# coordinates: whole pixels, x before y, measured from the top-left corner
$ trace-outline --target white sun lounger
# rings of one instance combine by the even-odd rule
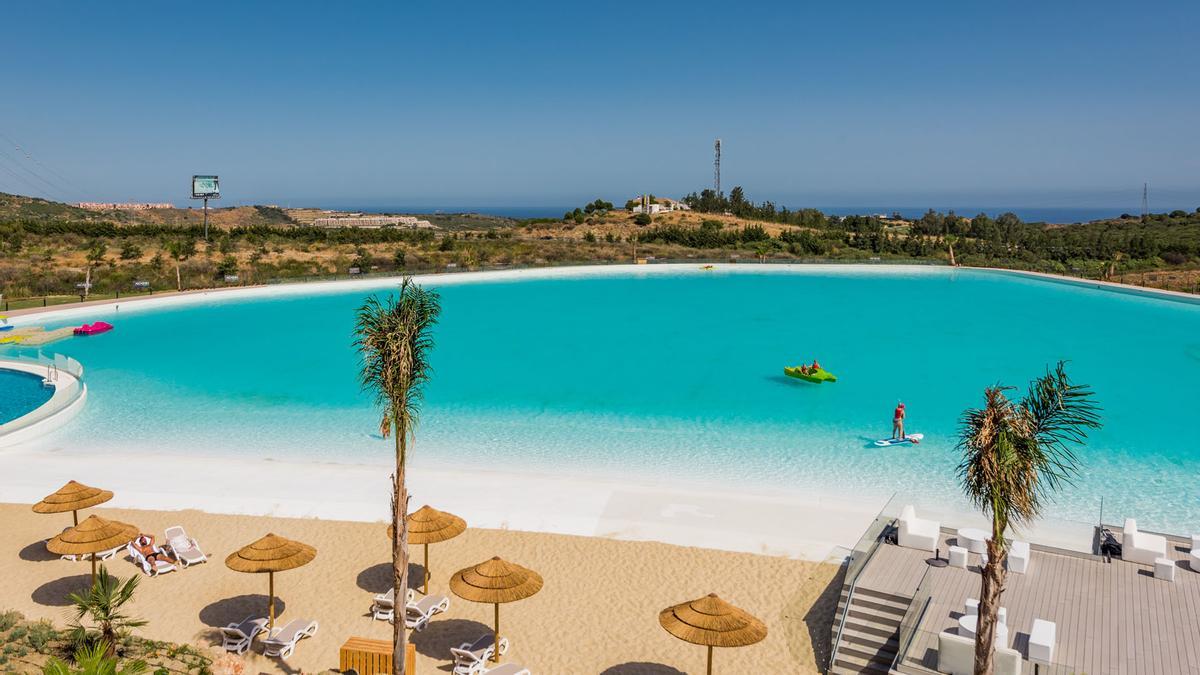
[[[111,559],[119,552],[126,547],[126,543],[109,550],[101,552],[96,554],[96,559],[102,561],[106,561]],[[60,556],[62,560],[75,562],[80,561],[90,561],[91,554],[68,554]]]
[[[250,647],[254,638],[261,632],[265,630],[265,626],[268,621],[264,618],[258,618],[248,617],[241,622],[236,624],[232,623],[221,629],[222,637],[222,646],[225,650],[239,654],[244,654]]]
[[[423,630],[433,616],[448,610],[450,603],[449,597],[444,595],[428,595],[414,602],[415,595],[410,588],[407,593],[405,624],[407,628],[414,630]]]
[[[149,576],[156,576],[174,571],[176,568],[175,564],[160,559],[152,561],[148,560],[131,541],[126,547],[128,555],[133,562],[140,567],[145,574]],[[157,546],[154,551],[162,551]]]
[[[464,643],[458,648],[450,648],[454,663],[453,675],[479,675],[485,672],[488,660],[492,658],[494,651],[493,647],[494,636],[491,632],[480,637],[472,643]],[[500,655],[505,654],[508,650],[509,644],[507,638],[502,637],[500,641]]]
[[[282,628],[272,632],[270,636],[263,641],[264,649],[264,656],[272,657],[276,656],[281,659],[285,659],[292,655],[298,642],[305,637],[309,637],[316,633],[318,626],[318,622],[305,619],[294,619]]]
[[[185,568],[191,565],[206,562],[207,558],[194,538],[189,537],[182,526],[174,526],[166,529],[165,538],[176,558]]]
[[[483,671],[483,675],[531,675],[531,671],[523,665],[514,664],[510,663],[506,663],[487,670]]]
[[[394,590],[390,590],[385,593],[377,594],[374,598],[371,610],[374,620],[388,621],[390,622],[394,620],[395,607],[394,596]]]

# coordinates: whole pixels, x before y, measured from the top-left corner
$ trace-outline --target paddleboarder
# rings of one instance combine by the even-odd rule
[[[898,402],[893,414],[893,427],[891,439],[906,439],[904,428],[904,421],[906,413],[904,402]]]

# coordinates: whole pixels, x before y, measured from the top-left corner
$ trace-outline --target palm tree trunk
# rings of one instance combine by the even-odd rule
[[[975,651],[975,675],[992,675],[994,667],[994,650],[1000,600],[1006,576],[1005,562],[1007,555],[1007,548],[1003,539],[1004,528],[993,518],[993,536],[987,543],[988,561],[981,573],[981,593],[978,611]]]
[[[175,269],[177,281],[177,292],[182,290],[180,269],[180,265],[177,260],[175,264]]]
[[[406,657],[406,642],[405,615],[406,593],[408,586],[407,522],[406,451],[407,432],[400,421],[396,421],[394,431],[396,446],[396,469],[394,477],[393,512],[393,561],[394,605],[397,609],[393,625],[393,675],[405,675]]]
[[[949,261],[951,267],[956,266],[955,256],[954,253],[953,244],[948,244],[949,254]]]

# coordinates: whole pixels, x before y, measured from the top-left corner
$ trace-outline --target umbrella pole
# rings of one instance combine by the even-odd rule
[[[492,661],[495,662],[500,662],[500,649],[499,612],[499,603],[494,603],[494,624],[495,628],[494,633],[494,646]]]
[[[269,572],[269,613],[268,630],[273,629],[275,616],[275,606],[274,589],[273,572]]]
[[[712,675],[712,661],[713,647],[708,645],[707,666],[707,675]]]
[[[73,510],[72,512],[73,516],[73,522],[74,526],[78,526],[78,514],[77,510]]]
[[[428,581],[431,575],[429,569],[429,553],[428,542],[424,546],[424,558],[423,581],[423,588],[422,593],[428,595]]]
[[[96,574],[96,554],[92,552],[91,557],[91,584],[93,588],[95,586]]]

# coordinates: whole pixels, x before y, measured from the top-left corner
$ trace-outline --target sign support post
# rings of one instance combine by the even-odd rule
[[[209,240],[208,211],[208,205],[209,199],[220,199],[219,181],[219,177],[215,175],[193,175],[192,180],[192,199],[199,199],[203,200],[203,225],[204,239],[207,244]]]

